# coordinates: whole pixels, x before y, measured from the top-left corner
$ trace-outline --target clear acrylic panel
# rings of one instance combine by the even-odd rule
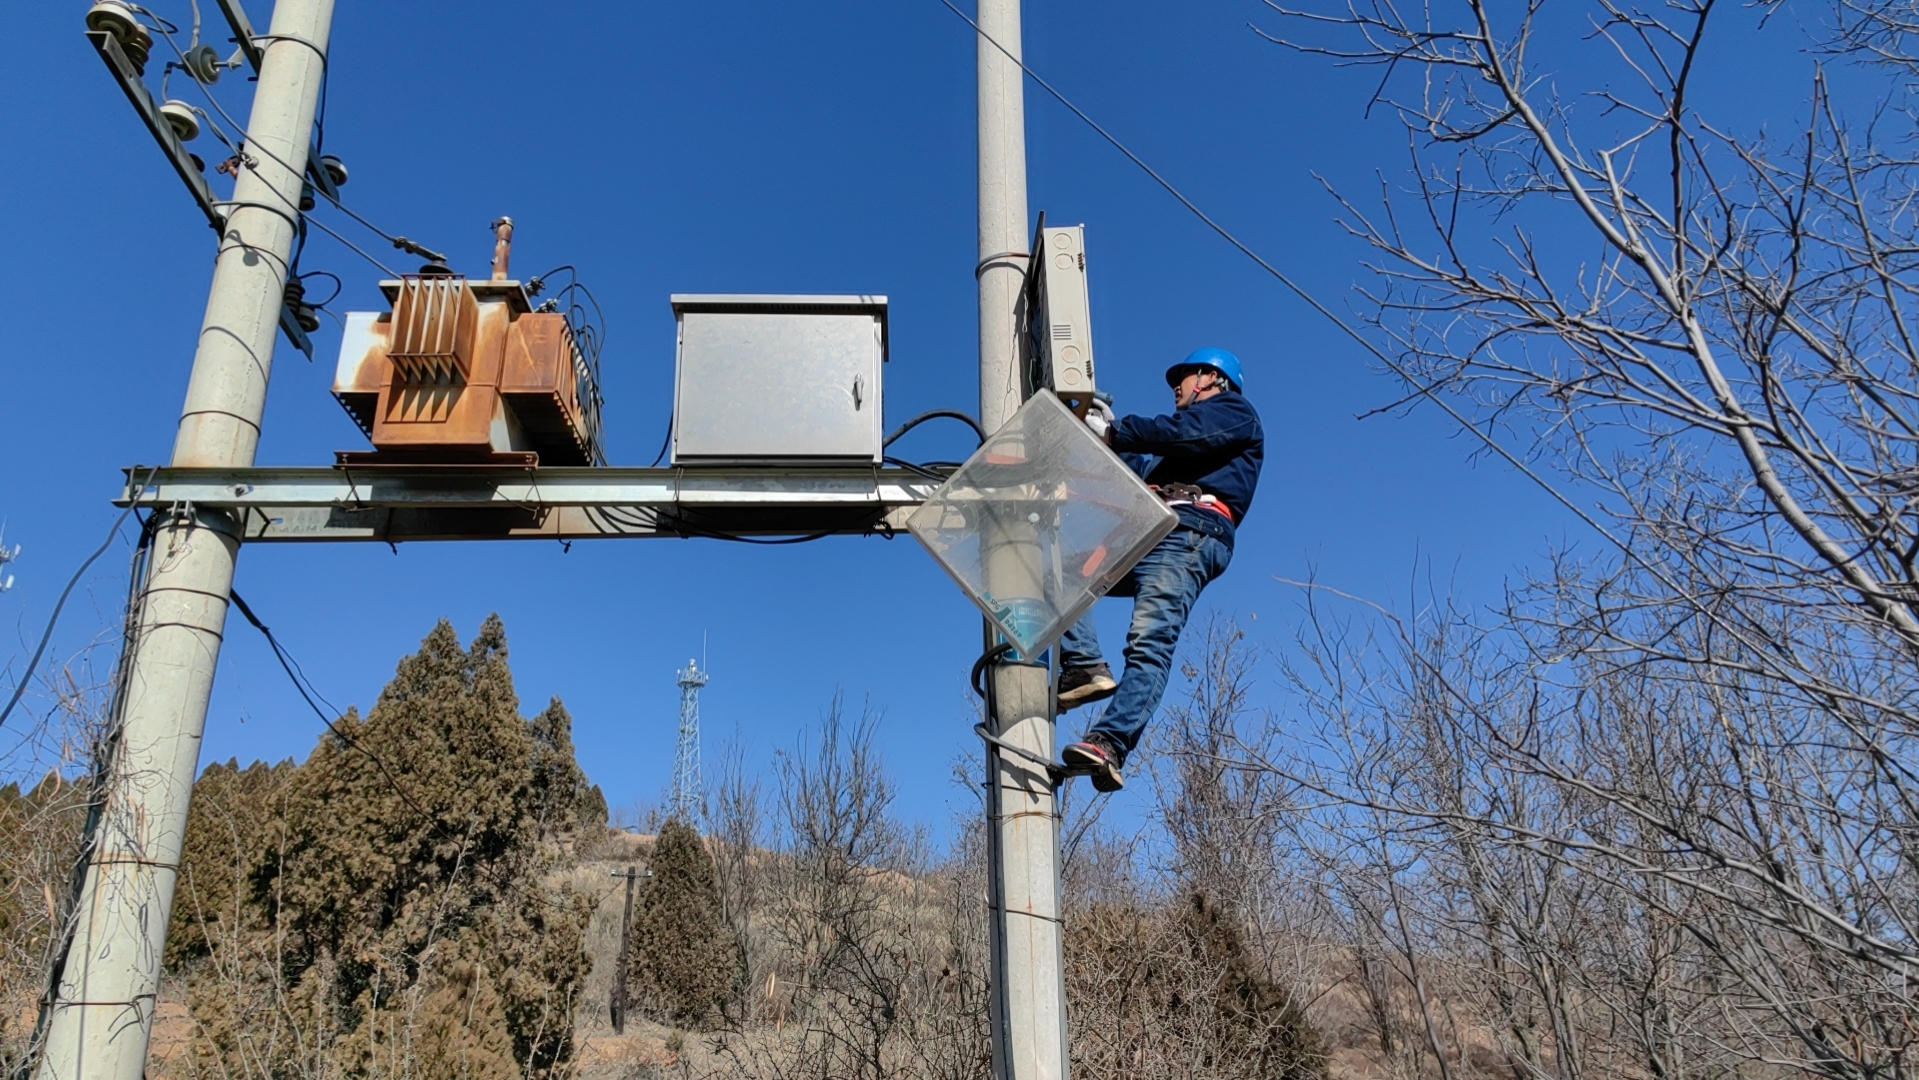
[[[1031,658],[1046,649],[1176,525],[1176,515],[1097,437],[1049,392],[1034,395],[908,518],[908,528],[1022,655]]]

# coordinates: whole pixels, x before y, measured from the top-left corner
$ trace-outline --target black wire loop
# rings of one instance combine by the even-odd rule
[[[1002,642],[982,654],[972,667],[970,681],[973,690],[981,699],[988,698],[988,691],[981,679],[987,666],[1000,657],[1014,650],[1014,646],[1010,643]]]
[[[932,419],[945,418],[958,420],[968,425],[973,430],[982,445],[986,440],[987,434],[978,420],[964,412],[952,409],[935,409],[920,414],[907,421],[897,428],[883,440],[882,447],[888,447],[915,427]]]

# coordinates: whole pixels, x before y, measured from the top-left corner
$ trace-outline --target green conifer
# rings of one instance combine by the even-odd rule
[[[636,910],[626,945],[629,1006],[675,1024],[697,1027],[709,1021],[735,990],[742,971],[738,944],[723,920],[712,860],[697,832],[688,824],[673,818],[663,826],[653,846],[648,872],[635,900]]]
[[[170,926],[166,962],[174,967],[209,954],[216,939],[261,925],[265,911],[253,902],[253,878],[265,853],[279,845],[284,818],[282,800],[286,781],[295,766],[290,759],[272,767],[257,761],[242,769],[235,760],[208,766],[195,784]]]
[[[572,1014],[590,961],[584,947],[587,906],[568,891],[550,895],[540,879],[562,859],[587,787],[573,756],[569,715],[557,699],[530,721],[519,716],[502,624],[494,615],[465,648],[443,620],[404,661],[367,715],[349,709],[303,763],[276,775],[216,766],[197,785],[189,834],[196,879],[219,877],[212,868],[248,864],[253,923],[220,929],[235,941],[234,962],[197,969],[188,995],[201,1035],[194,1052],[257,1071],[436,1075],[484,1077],[548,1073],[571,1057]],[[300,1016],[306,1035],[262,1055],[260,1017]],[[187,932],[176,939],[175,960],[208,951],[210,943]],[[256,995],[280,999],[258,1004],[231,984],[252,978]],[[266,815],[248,834],[220,821]],[[271,800],[253,797],[267,776],[278,782]]]

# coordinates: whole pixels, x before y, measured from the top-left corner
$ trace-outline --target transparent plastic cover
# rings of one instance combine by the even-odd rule
[[[1032,657],[1045,650],[1177,524],[1176,515],[1097,437],[1049,392],[1034,395],[909,517],[908,528],[1023,656]]]

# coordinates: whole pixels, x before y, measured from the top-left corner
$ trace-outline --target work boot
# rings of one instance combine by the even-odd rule
[[[1111,697],[1116,691],[1117,685],[1108,666],[1101,663],[1089,666],[1063,666],[1059,677],[1057,701],[1057,711],[1064,712],[1085,704]]]
[[[1095,789],[1100,792],[1117,792],[1123,787],[1118,751],[1107,737],[1097,732],[1090,732],[1081,741],[1068,745],[1061,753],[1062,762],[1069,768],[1090,770],[1090,778]]]

